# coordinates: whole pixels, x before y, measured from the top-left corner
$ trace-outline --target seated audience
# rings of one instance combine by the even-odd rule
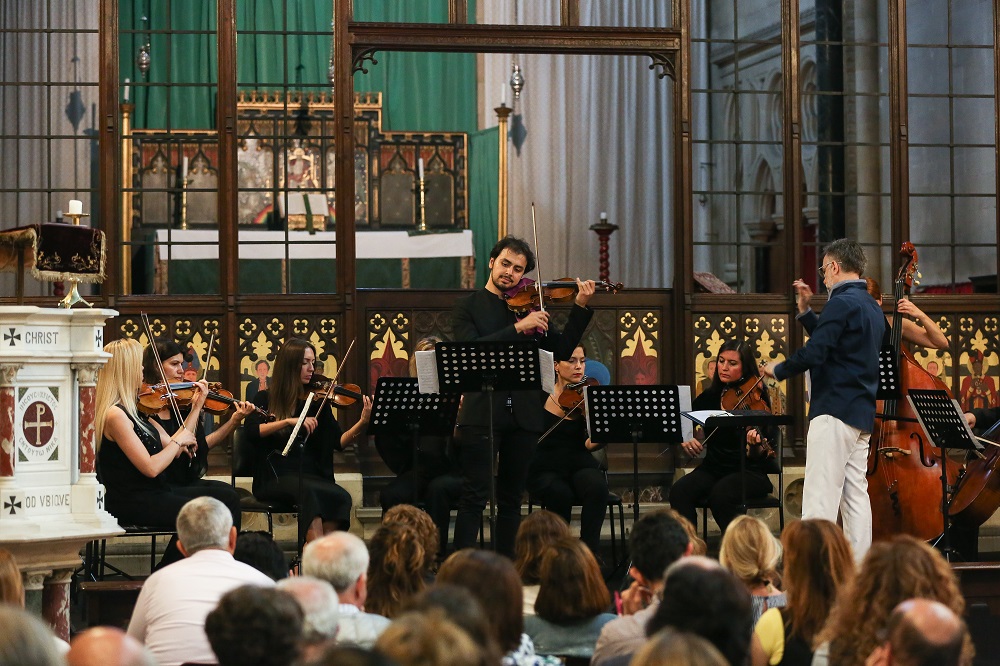
[[[707,556],[707,544],[701,537],[696,526],[684,516],[674,509],[671,508],[666,510],[684,529],[688,537],[691,547],[690,555],[703,556]]]
[[[783,581],[787,597],[787,605],[782,608],[772,608],[764,612],[756,625],[751,645],[752,666],[782,665],[787,666],[810,666],[813,655],[813,640],[823,626],[841,590],[854,578],[855,566],[851,548],[841,528],[831,522],[820,519],[808,519],[791,522],[785,529],[781,538],[784,548],[784,572]]]
[[[67,666],[158,666],[155,658],[143,645],[119,628],[102,626],[89,629],[78,634],[73,638],[70,649],[66,656]]]
[[[691,545],[684,527],[667,511],[657,511],[643,516],[635,524],[629,538],[629,551],[632,561],[629,574],[634,581],[622,595],[620,617],[608,623],[602,628],[591,663],[596,666],[616,657],[634,654],[646,641],[646,624],[655,612],[658,604],[658,595],[663,589],[663,575],[668,566],[691,552]]]
[[[428,613],[405,613],[395,620],[378,639],[374,648],[403,666],[486,666],[483,653],[470,637],[440,611],[432,611]]]
[[[38,618],[16,605],[0,604],[0,627],[4,627],[0,634],[0,664],[7,666],[64,666],[65,662],[61,651],[57,648],[52,631]]]
[[[436,582],[462,586],[471,592],[491,615],[493,632],[497,643],[505,654],[501,663],[505,666],[528,666],[558,664],[559,660],[536,656],[532,640],[523,631],[522,598],[518,575],[511,561],[505,557],[492,551],[464,549],[451,555],[440,567]]]
[[[298,603],[304,613],[301,649],[303,660],[308,660],[318,655],[327,644],[335,639],[337,633],[339,614],[338,610],[339,600],[332,586],[325,581],[308,576],[292,576],[279,581],[276,587],[290,596]]]
[[[357,647],[333,644],[327,646],[320,656],[310,661],[304,662],[306,666],[399,666],[395,661],[377,651]]]
[[[284,552],[268,532],[260,531],[249,531],[239,533],[233,555],[236,560],[249,565],[276,581],[284,579],[288,576],[289,570]]]
[[[220,666],[290,666],[299,658],[299,643],[302,636],[303,622],[303,611],[297,602],[287,594],[276,589],[246,585],[232,590],[223,596],[215,609],[211,611],[205,621],[205,632]]]
[[[525,632],[531,637],[537,653],[590,658],[602,627],[617,616],[609,612],[610,596],[597,562],[585,543],[572,537],[564,537],[548,547],[542,560],[540,589],[535,604],[536,615],[525,617]]]
[[[630,662],[630,666],[729,666],[729,663],[711,642],[693,633],[680,631],[667,627],[655,633]]]
[[[886,640],[874,649],[865,666],[959,666],[962,662],[963,643],[969,639],[965,623],[949,608],[940,602],[927,599],[911,599],[898,605],[890,616],[886,630]]]
[[[541,561],[547,547],[559,539],[570,535],[568,524],[564,519],[552,512],[545,510],[536,510],[529,514],[520,524],[515,539],[515,557],[514,564],[522,583],[523,611],[524,616],[535,615],[534,604],[539,590]]]
[[[647,634],[652,637],[663,628],[669,627],[701,636],[713,644],[730,664],[741,665],[746,663],[753,623],[751,602],[745,586],[736,576],[721,567],[717,561],[703,557],[695,556],[680,560],[669,567],[665,575],[663,598],[646,627]]]
[[[326,581],[332,585],[339,598],[339,615],[337,643],[371,648],[380,634],[391,622],[383,616],[365,612],[365,605],[367,598],[367,575],[369,564],[369,554],[363,540],[347,532],[335,532],[308,543],[303,551],[302,574]]]
[[[23,578],[13,555],[0,547],[0,602],[13,605],[21,608],[25,608],[25,591],[23,585]],[[65,654],[69,649],[70,645],[60,637],[53,635],[53,640],[60,654]]]
[[[500,663],[500,652],[490,622],[481,604],[466,588],[446,583],[437,583],[403,605],[403,611],[420,613],[436,610],[444,613],[446,617],[466,632],[476,643],[484,655],[486,663],[494,665]]]
[[[274,586],[274,581],[259,571],[233,558],[237,535],[230,512],[222,502],[210,497],[199,497],[187,503],[177,516],[178,548],[185,558],[153,573],[145,582],[141,590],[128,627],[128,634],[146,645],[162,666],[175,666],[187,662],[213,663],[213,653],[205,634],[205,618],[227,592],[242,585]]]
[[[751,516],[741,515],[731,521],[722,538],[719,555],[719,561],[722,566],[737,576],[746,586],[750,593],[754,611],[753,616],[754,624],[767,609],[785,606],[787,600],[785,594],[778,587],[778,566],[781,560],[781,545],[771,532],[765,523]]]
[[[369,543],[370,562],[368,572],[368,596],[365,605],[368,610],[391,619],[397,615],[403,602],[422,591],[426,585],[424,574],[428,570],[424,547],[418,532],[408,524],[384,521],[376,531]]]
[[[907,535],[897,535],[886,541],[876,542],[867,553],[855,578],[839,596],[827,621],[816,640],[818,644],[813,661],[814,666],[862,666],[881,641],[880,632],[886,625],[891,612],[900,603],[912,598],[923,598],[941,602],[961,618],[966,607],[953,570],[941,554],[925,543]],[[963,639],[962,663],[970,663],[975,653],[971,638]]]
[[[410,504],[398,504],[387,510],[383,516],[383,523],[397,522],[409,525],[416,530],[424,550],[424,575],[428,583],[433,580],[433,573],[436,566],[439,553],[444,552],[441,547],[442,540],[438,529],[428,513]]]

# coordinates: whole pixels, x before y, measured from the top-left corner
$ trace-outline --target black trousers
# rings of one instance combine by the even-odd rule
[[[540,433],[527,431],[512,425],[495,431],[495,446],[499,459],[496,478],[497,507],[497,526],[492,538],[497,551],[510,557],[514,556],[514,540],[518,529],[527,473]],[[489,484],[493,466],[490,456],[488,428],[476,426],[459,427],[458,450],[459,465],[463,476],[463,487],[456,520],[454,543],[455,550],[474,547],[489,494]]]
[[[740,473],[717,473],[699,466],[673,483],[669,496],[671,507],[697,526],[696,504],[706,502],[722,533],[734,518],[743,513],[741,505],[741,488]],[[773,490],[773,486],[766,474],[748,470],[744,474],[747,498],[757,498],[765,496]]]
[[[352,498],[349,492],[333,481],[314,475],[306,474],[302,475],[302,490],[300,499],[299,474],[284,474],[277,478],[255,487],[254,493],[259,499],[299,505],[300,501],[298,527],[299,542],[303,544],[310,524],[317,516],[325,522],[330,521],[338,523],[338,529],[347,529],[350,524],[350,512],[352,504]]]
[[[438,528],[440,541],[438,554],[441,558],[447,551],[451,510],[457,506],[462,493],[463,481],[460,476],[448,473],[438,475],[428,480],[421,479],[419,484],[413,469],[396,477],[380,494],[381,506],[384,512],[399,504],[421,505]]]
[[[604,473],[595,467],[573,470],[569,470],[563,473],[544,472],[530,478],[527,485],[531,497],[547,509],[561,516],[570,524],[571,514],[573,505],[581,505],[581,539],[596,556],[599,550],[601,531],[606,511],[609,491]]]

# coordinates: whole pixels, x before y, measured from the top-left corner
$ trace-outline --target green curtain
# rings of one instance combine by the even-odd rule
[[[469,226],[473,232],[476,263],[476,272],[479,277],[474,286],[481,287],[488,276],[488,262],[489,252],[495,244],[498,236],[498,214],[499,128],[495,126],[491,128],[469,134]]]
[[[285,88],[329,92],[328,72],[331,55],[331,22],[333,7],[333,0],[311,0],[287,2],[283,0],[240,0],[237,4],[237,25],[238,39],[237,80],[240,88],[264,90],[281,90]],[[289,34],[262,34],[270,31],[291,33]]]

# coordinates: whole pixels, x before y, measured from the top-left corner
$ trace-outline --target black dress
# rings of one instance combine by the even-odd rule
[[[705,458],[696,468],[673,483],[670,492],[670,505],[695,525],[697,521],[696,507],[706,501],[722,533],[734,518],[742,513],[740,470],[740,458],[746,443],[745,428],[718,428],[719,433],[711,434],[716,429],[706,429],[706,438],[712,436],[705,446]],[[777,464],[771,459],[748,459],[746,463],[744,478],[747,498],[764,497],[774,489],[767,474],[778,472]],[[692,410],[720,410],[723,385],[702,392],[693,401]],[[767,433],[773,442],[774,433]],[[762,396],[767,400],[766,391]]]
[[[570,522],[572,506],[581,504],[581,538],[594,553],[598,553],[601,531],[607,507],[608,491],[607,480],[597,460],[586,447],[587,433],[584,418],[568,418],[561,421],[547,437],[539,442],[529,468],[527,486],[531,498]],[[559,422],[560,417],[545,409],[544,414],[546,430]]]
[[[255,463],[254,467],[253,494],[261,499],[299,504],[299,539],[304,539],[309,524],[318,516],[325,522],[332,521],[345,529],[350,525],[351,495],[334,481],[333,453],[342,449],[340,441],[342,432],[329,407],[325,406],[317,416],[318,422],[316,429],[305,441],[304,448],[297,444],[293,445],[287,457],[280,455],[292,430],[286,427],[274,434],[264,437],[259,432],[263,422],[259,414],[253,412],[243,422],[248,439],[254,444]],[[266,389],[254,395],[253,403],[267,413],[269,393]],[[297,411],[304,407],[304,401],[297,406]],[[304,428],[299,435],[300,441],[305,434]],[[302,480],[301,493],[299,486],[300,472]]]

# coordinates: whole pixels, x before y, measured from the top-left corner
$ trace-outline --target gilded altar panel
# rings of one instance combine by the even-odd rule
[[[997,315],[959,315],[958,320],[958,366],[959,387],[956,397],[964,410],[993,407],[1000,403],[998,384],[1000,380],[1000,354],[998,354],[998,319]]]

